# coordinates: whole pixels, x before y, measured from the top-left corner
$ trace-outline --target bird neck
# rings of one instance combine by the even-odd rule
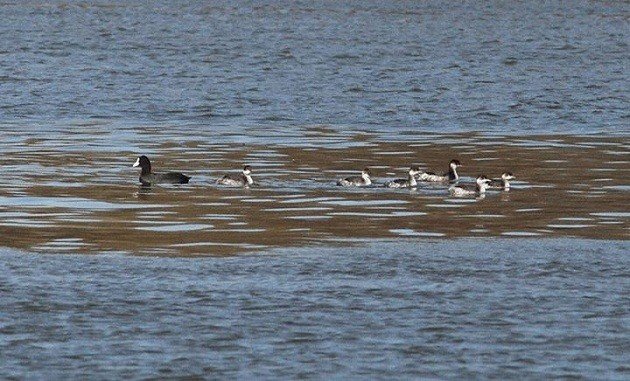
[[[451,165],[450,164],[448,173],[449,177],[449,180],[453,181],[458,179],[459,177],[455,167]]]
[[[417,184],[417,182],[414,174],[410,173],[409,172],[408,179],[410,186],[416,186]]]
[[[141,167],[141,175],[147,175],[151,174],[151,165],[149,164],[147,164]]]

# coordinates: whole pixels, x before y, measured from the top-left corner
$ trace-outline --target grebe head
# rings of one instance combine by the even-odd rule
[[[456,169],[458,167],[462,166],[462,165],[459,160],[454,159],[450,161],[449,166],[454,169]]]
[[[515,176],[510,172],[504,172],[501,176],[502,179],[505,180],[510,180],[515,178]]]
[[[247,176],[251,174],[251,166],[249,165],[245,165],[243,169],[243,174]]]
[[[371,172],[369,168],[367,168],[367,167],[363,169],[362,174],[362,175],[370,177],[371,176]]]
[[[421,173],[419,166],[411,166],[409,170],[409,174],[410,176],[414,176]]]
[[[484,175],[479,175],[476,180],[476,182],[479,186],[483,186],[487,185],[492,181]]]

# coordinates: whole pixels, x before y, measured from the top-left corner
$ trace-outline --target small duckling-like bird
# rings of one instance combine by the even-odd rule
[[[420,170],[418,166],[413,166],[408,170],[408,179],[397,179],[389,181],[385,183],[385,187],[392,188],[402,188],[417,187],[417,182],[415,176],[419,174]]]
[[[365,168],[362,172],[361,176],[353,176],[338,180],[336,185],[345,187],[354,186],[368,186],[372,184],[370,176],[371,173],[369,168]]]
[[[487,188],[491,180],[484,175],[479,175],[476,180],[476,184],[474,186],[470,185],[453,185],[449,187],[449,191],[451,195],[456,197],[471,196],[480,196],[485,194]]]
[[[448,172],[443,175],[438,175],[433,172],[424,172],[420,173],[419,178],[420,181],[433,182],[454,182],[458,180],[459,176],[457,172],[457,168],[463,165],[458,160],[454,159],[449,162],[449,168]]]
[[[141,173],[139,179],[140,183],[145,186],[149,186],[162,183],[175,184],[184,184],[188,183],[191,177],[190,177],[178,172],[170,172],[162,174],[152,173],[151,164],[147,156],[141,155],[132,166],[134,167],[141,167]]]
[[[247,165],[243,167],[242,174],[227,174],[217,180],[217,183],[228,186],[239,187],[248,187],[253,184],[253,180],[251,176],[251,166]]]
[[[501,179],[492,179],[489,185],[490,190],[491,189],[500,189],[505,191],[509,191],[510,187],[509,179],[510,180],[515,179],[515,176],[510,172],[505,172],[501,175]]]

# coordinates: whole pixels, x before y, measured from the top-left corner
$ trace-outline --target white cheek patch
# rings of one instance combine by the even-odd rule
[[[133,165],[133,167],[138,167],[140,164],[140,159],[139,157]]]

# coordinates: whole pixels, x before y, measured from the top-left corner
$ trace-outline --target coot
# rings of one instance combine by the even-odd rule
[[[141,155],[136,161],[132,167],[141,167],[141,173],[139,179],[142,185],[148,186],[162,183],[175,184],[183,184],[188,183],[191,177],[190,177],[178,172],[170,172],[162,174],[153,173],[151,169],[151,164],[147,156]]]

